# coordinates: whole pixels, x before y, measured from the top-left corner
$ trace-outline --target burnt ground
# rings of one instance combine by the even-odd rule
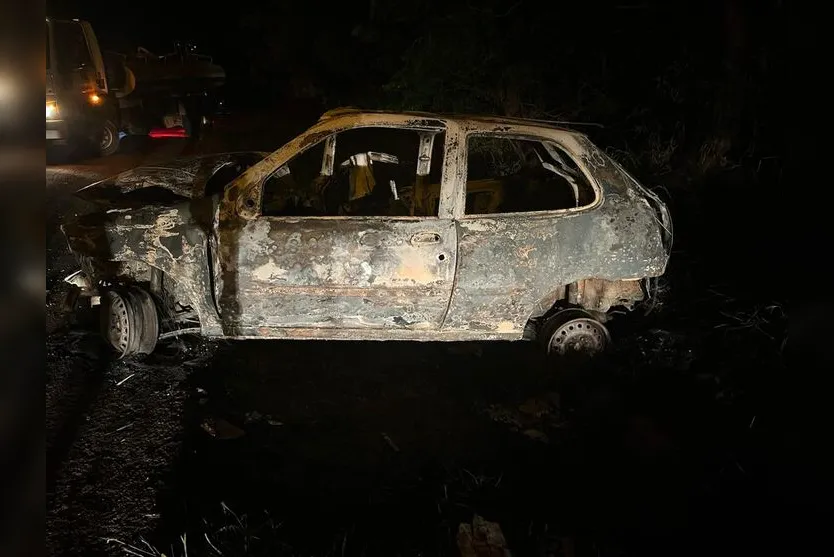
[[[455,555],[458,525],[479,515],[500,524],[514,555],[684,555],[795,552],[817,531],[822,504],[806,502],[822,473],[806,442],[812,430],[803,427],[815,399],[786,378],[793,370],[786,344],[786,306],[760,266],[762,255],[749,248],[732,199],[720,206],[697,202],[706,196],[684,193],[674,199],[678,245],[658,304],[647,316],[631,315],[611,327],[618,347],[590,364],[553,367],[528,343],[456,344],[317,342],[174,342],[150,357],[116,362],[92,331],[90,316],[70,318],[62,311],[60,278],[74,269],[55,227],[71,208],[67,192],[92,180],[96,163],[48,169],[47,472],[47,548],[54,555]],[[263,147],[236,143],[221,125],[202,145],[182,145],[182,150]],[[709,188],[743,187],[746,177],[720,177]],[[161,147],[140,147],[122,162],[137,164]],[[289,125],[275,134],[275,145],[302,127]]]

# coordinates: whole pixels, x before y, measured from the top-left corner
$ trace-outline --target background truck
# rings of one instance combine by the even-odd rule
[[[130,134],[158,137],[190,137],[198,134],[201,127],[210,121],[220,102],[215,94],[225,81],[225,71],[208,57],[196,53],[193,46],[177,44],[175,53],[158,56],[143,48],[130,55],[101,51],[92,27],[88,22],[77,20],[58,20],[46,18],[46,138],[49,145],[61,144],[73,147],[94,146],[102,156],[113,154],[118,150],[121,138]]]

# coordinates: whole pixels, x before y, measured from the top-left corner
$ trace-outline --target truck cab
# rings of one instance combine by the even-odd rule
[[[225,83],[225,71],[208,56],[198,54],[192,44],[176,43],[176,51],[160,56],[140,47],[131,55],[101,51],[91,24],[81,20],[58,20],[46,18],[46,137],[48,144],[83,145],[95,147],[102,156],[116,153],[121,137],[128,134],[155,137],[195,137],[204,124],[210,123],[210,117],[217,108],[216,90]]]
[[[46,19],[46,138],[49,144],[77,145],[81,144],[93,146],[104,156],[117,152],[119,143],[119,112],[118,101],[109,89],[104,62],[95,34],[89,23],[77,20],[62,20]]]

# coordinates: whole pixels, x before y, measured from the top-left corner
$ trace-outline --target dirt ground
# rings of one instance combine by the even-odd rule
[[[797,398],[786,386],[786,307],[768,283],[746,279],[760,270],[738,259],[744,236],[727,240],[721,227],[734,218],[730,208],[692,210],[695,198],[674,200],[678,243],[659,303],[648,315],[632,314],[612,326],[617,348],[587,365],[554,368],[528,343],[457,344],[251,341],[243,342],[175,341],[152,356],[116,362],[91,330],[90,316],[68,317],[61,307],[60,278],[74,269],[56,226],[71,207],[67,193],[90,177],[69,171],[46,186],[49,210],[46,405],[47,437],[47,547],[51,555],[457,555],[457,529],[477,514],[500,524],[513,555],[562,556],[752,554],[799,547],[787,530],[795,523],[811,524],[819,508],[802,497],[816,476],[797,437],[799,414],[784,411]],[[230,145],[217,135],[207,149]],[[703,219],[711,221],[711,232],[700,234]]]

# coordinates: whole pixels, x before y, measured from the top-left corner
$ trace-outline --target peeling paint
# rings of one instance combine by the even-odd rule
[[[195,199],[206,195],[206,186],[211,187],[214,179],[232,179],[247,167],[266,157],[268,153],[254,151],[250,152],[226,153],[196,156],[178,159],[164,164],[140,166],[82,188],[76,193],[82,198],[105,202],[120,199],[114,194],[123,194],[139,193],[143,190],[162,189],[185,199]]]

